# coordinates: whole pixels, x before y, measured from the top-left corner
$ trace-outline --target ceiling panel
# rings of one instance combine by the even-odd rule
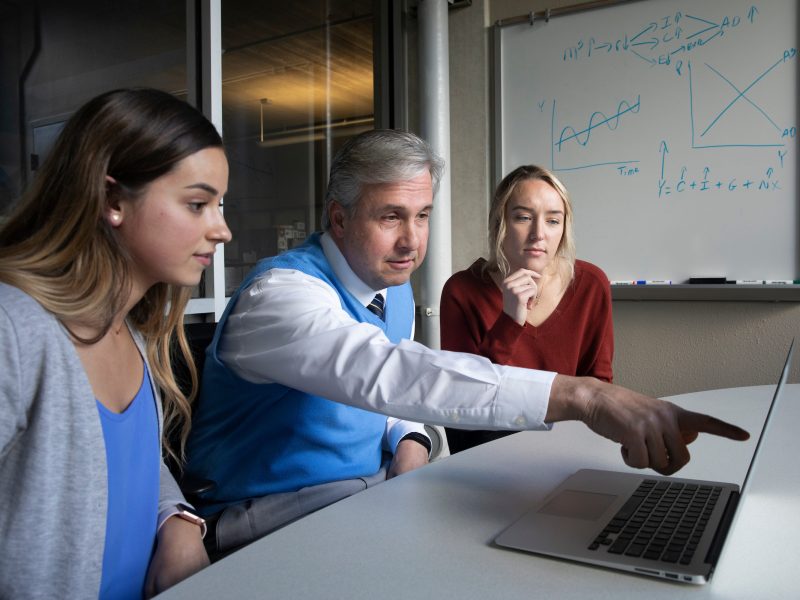
[[[327,2],[316,1],[288,2],[238,0],[224,2],[222,27],[223,49],[223,100],[226,137],[243,138],[260,135],[262,99],[269,99],[263,106],[264,130],[269,132],[284,128],[294,128],[324,121],[328,112],[331,121],[373,114],[373,33],[372,4],[370,0]]]

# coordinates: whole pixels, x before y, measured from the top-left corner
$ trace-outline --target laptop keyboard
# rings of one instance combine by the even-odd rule
[[[606,549],[608,553],[623,555],[686,565],[690,563],[721,492],[721,487],[645,479],[589,547],[590,551]]]

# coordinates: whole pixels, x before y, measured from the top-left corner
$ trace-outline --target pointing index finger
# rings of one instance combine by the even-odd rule
[[[698,433],[707,433],[738,441],[744,441],[749,439],[750,435],[747,431],[735,425],[731,424],[709,415],[684,410],[677,420],[682,433],[691,436]]]

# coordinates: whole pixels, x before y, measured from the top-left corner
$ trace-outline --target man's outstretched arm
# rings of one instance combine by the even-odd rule
[[[568,420],[580,420],[596,433],[621,444],[621,453],[626,464],[635,468],[651,468],[665,475],[672,474],[689,462],[690,454],[687,446],[701,433],[708,433],[742,441],[749,438],[749,433],[738,427],[707,415],[685,410],[670,402],[649,397],[619,386],[602,382],[593,378],[557,375],[553,382],[546,418],[548,422]]]

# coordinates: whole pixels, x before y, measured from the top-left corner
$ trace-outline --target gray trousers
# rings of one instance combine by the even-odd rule
[[[262,537],[298,519],[326,506],[385,481],[387,473],[387,468],[385,464],[376,474],[366,477],[337,481],[306,487],[294,492],[277,493],[259,498],[251,499],[227,507],[216,518],[213,539],[206,539],[206,546],[212,561],[221,558],[228,553]]]

